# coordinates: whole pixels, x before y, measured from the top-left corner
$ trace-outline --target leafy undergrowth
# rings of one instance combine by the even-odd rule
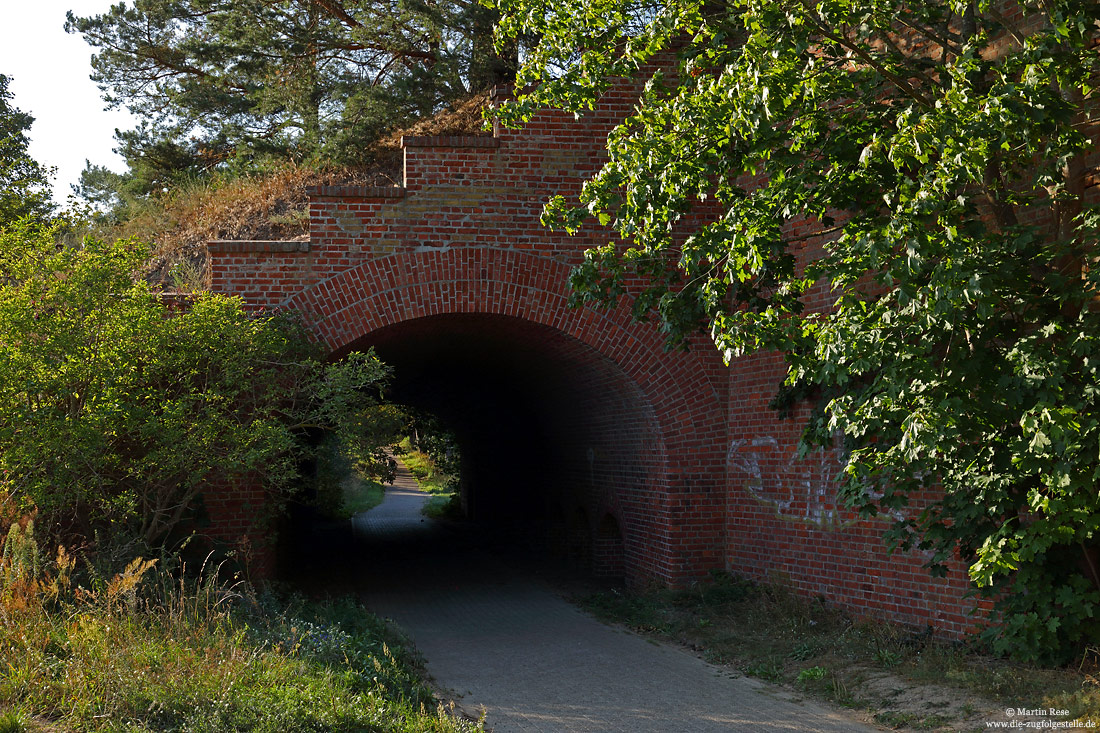
[[[406,439],[402,446],[398,458],[415,477],[420,489],[434,496],[450,496],[454,491],[455,477],[440,470],[436,464],[427,453],[410,448]]]
[[[67,573],[73,566],[64,556],[50,580],[40,580],[7,564],[0,590],[0,710],[0,731],[272,731],[363,731],[452,732],[480,730],[482,726],[456,718],[439,706],[421,679],[416,657],[376,618],[352,600],[310,602],[252,593],[243,583],[229,588],[212,581],[191,585],[138,560],[111,581],[93,583],[94,589],[68,589]]]
[[[450,519],[454,520],[461,519],[464,517],[459,496],[457,492],[449,495],[433,496],[425,504],[422,509],[422,513],[426,516],[436,519]]]
[[[439,471],[429,456],[419,451],[411,450],[401,455],[400,459],[415,477],[421,490],[434,496],[449,496],[453,491],[453,477],[445,473]]]
[[[1094,674],[1100,660],[1092,649],[1077,669],[1052,669],[1032,667],[991,658],[965,646],[881,622],[857,621],[822,602],[801,597],[782,586],[761,584],[718,573],[711,580],[686,591],[654,590],[638,593],[613,590],[587,595],[578,601],[601,619],[629,626],[635,630],[685,644],[711,662],[736,668],[748,675],[791,686],[799,694],[810,695],[862,711],[883,726],[929,730],[985,730],[985,722],[1022,716],[1004,716],[1005,708],[1068,710],[1068,715],[1051,718],[1100,722],[1100,686]]]
[[[336,444],[321,452],[317,468],[317,504],[323,515],[333,519],[347,519],[378,506],[384,499],[385,485],[359,462],[354,460]]]

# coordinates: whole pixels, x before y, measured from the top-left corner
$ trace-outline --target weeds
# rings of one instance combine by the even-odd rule
[[[363,461],[355,460],[334,440],[318,451],[318,462],[315,481],[316,491],[315,505],[321,514],[332,519],[347,519],[378,506],[384,500],[385,486]]]
[[[479,727],[451,717],[439,707],[419,677],[417,660],[381,621],[350,600],[314,603],[257,592],[243,582],[227,585],[219,580],[223,568],[211,565],[192,575],[151,560],[136,559],[115,576],[83,585],[68,582],[73,563],[63,551],[35,577],[4,560],[0,598],[0,669],[0,708],[11,711],[0,719],[0,731],[23,731],[29,715],[65,729],[153,731],[322,731],[326,730],[471,731]]]
[[[424,505],[421,511],[426,516],[436,519],[458,520],[464,518],[460,495],[456,492],[449,495],[432,496]]]
[[[27,730],[26,724],[22,716],[13,711],[0,713],[0,733],[22,733]]]
[[[804,669],[797,674],[797,682],[805,682],[813,680],[820,680],[824,678],[827,673],[826,669],[819,666]]]
[[[980,721],[1008,706],[1067,709],[1076,720],[1100,720],[1100,684],[1095,675],[1100,668],[1100,652],[1085,650],[1076,669],[1051,669],[1016,664],[993,658],[976,649],[887,623],[855,620],[820,599],[801,598],[781,582],[755,583],[718,572],[710,581],[682,591],[655,589],[638,593],[606,591],[579,600],[598,617],[687,644],[711,662],[734,666],[749,675],[770,681],[797,685],[800,690],[845,706],[878,708],[884,725],[938,729],[957,717]],[[913,710],[896,709],[903,689],[919,685],[936,685],[927,695],[945,695],[950,703],[927,697],[912,701]]]
[[[377,481],[356,476],[350,476],[342,485],[344,504],[342,508],[342,513],[350,517],[368,511],[383,502],[385,489],[384,485]]]
[[[407,447],[407,441],[401,445],[404,449],[400,455],[400,459],[413,475],[422,490],[434,496],[444,496],[449,497],[456,492],[457,477],[442,472],[428,454]]]
[[[422,513],[427,516],[439,519],[461,519],[464,515],[460,497],[457,487],[457,477],[441,471],[427,453],[412,449],[406,440],[402,445],[400,459],[413,475],[421,489],[432,496],[423,506]]]

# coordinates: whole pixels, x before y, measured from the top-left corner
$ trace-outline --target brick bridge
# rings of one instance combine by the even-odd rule
[[[625,309],[602,311],[569,309],[567,276],[586,248],[606,242],[599,231],[573,237],[549,231],[538,223],[543,204],[552,193],[574,194],[603,161],[607,131],[632,108],[635,95],[619,88],[608,93],[597,110],[579,121],[563,113],[543,112],[521,131],[498,129],[490,136],[404,138],[404,186],[391,188],[320,187],[311,191],[309,242],[223,241],[209,243],[213,290],[243,295],[250,307],[298,309],[335,357],[370,347],[397,370],[392,398],[428,409],[453,426],[462,446],[464,497],[473,516],[542,540],[547,550],[604,575],[623,575],[633,583],[687,584],[715,567],[788,583],[801,592],[823,596],[859,612],[958,633],[968,625],[962,574],[932,581],[916,556],[886,556],[879,522],[860,522],[837,506],[828,480],[839,468],[838,455],[822,453],[806,461],[795,458],[796,422],[779,422],[767,405],[783,367],[777,355],[754,355],[726,367],[706,342],[686,353],[667,353],[654,325],[633,323]],[[207,499],[215,533],[230,538],[254,530],[244,490]]]

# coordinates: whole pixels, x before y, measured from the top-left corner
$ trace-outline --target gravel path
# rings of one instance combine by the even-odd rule
[[[368,607],[400,624],[426,658],[428,670],[438,686],[451,691],[459,707],[475,716],[484,711],[488,728],[497,733],[581,731],[609,732],[814,731],[855,733],[876,730],[813,702],[793,699],[790,693],[709,664],[678,647],[658,643],[600,623],[557,596],[552,589],[488,553],[477,539],[423,518],[418,511],[427,498],[404,469],[382,504],[353,520],[357,542],[369,559],[360,591]]]

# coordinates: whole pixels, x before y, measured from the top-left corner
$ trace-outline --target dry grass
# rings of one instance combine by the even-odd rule
[[[308,187],[318,185],[394,185],[391,171],[318,170],[290,164],[268,174],[225,180],[216,178],[179,187],[168,194],[151,202],[111,233],[117,237],[132,237],[153,243],[153,255],[146,274],[154,282],[171,283],[182,272],[184,281],[194,285],[195,273],[205,274],[205,243],[218,239],[264,240],[268,239],[291,240],[308,238]]]
[[[486,134],[483,112],[488,106],[489,100],[488,92],[483,92],[461,101],[431,117],[418,121],[406,129],[395,131],[380,140],[379,147],[396,149],[400,147],[400,137],[405,136],[437,136]]]
[[[329,168],[287,164],[271,172],[244,177],[214,177],[179,186],[133,212],[129,219],[102,235],[112,238],[132,237],[153,244],[153,255],[145,275],[151,281],[183,289],[201,287],[207,282],[205,243],[219,239],[244,240],[299,240],[308,239],[308,186],[326,185],[396,186],[401,184],[401,137],[407,135],[455,135],[484,133],[482,113],[488,103],[488,95],[480,93],[406,129],[394,131],[377,142],[366,157],[373,163],[359,168]]]

